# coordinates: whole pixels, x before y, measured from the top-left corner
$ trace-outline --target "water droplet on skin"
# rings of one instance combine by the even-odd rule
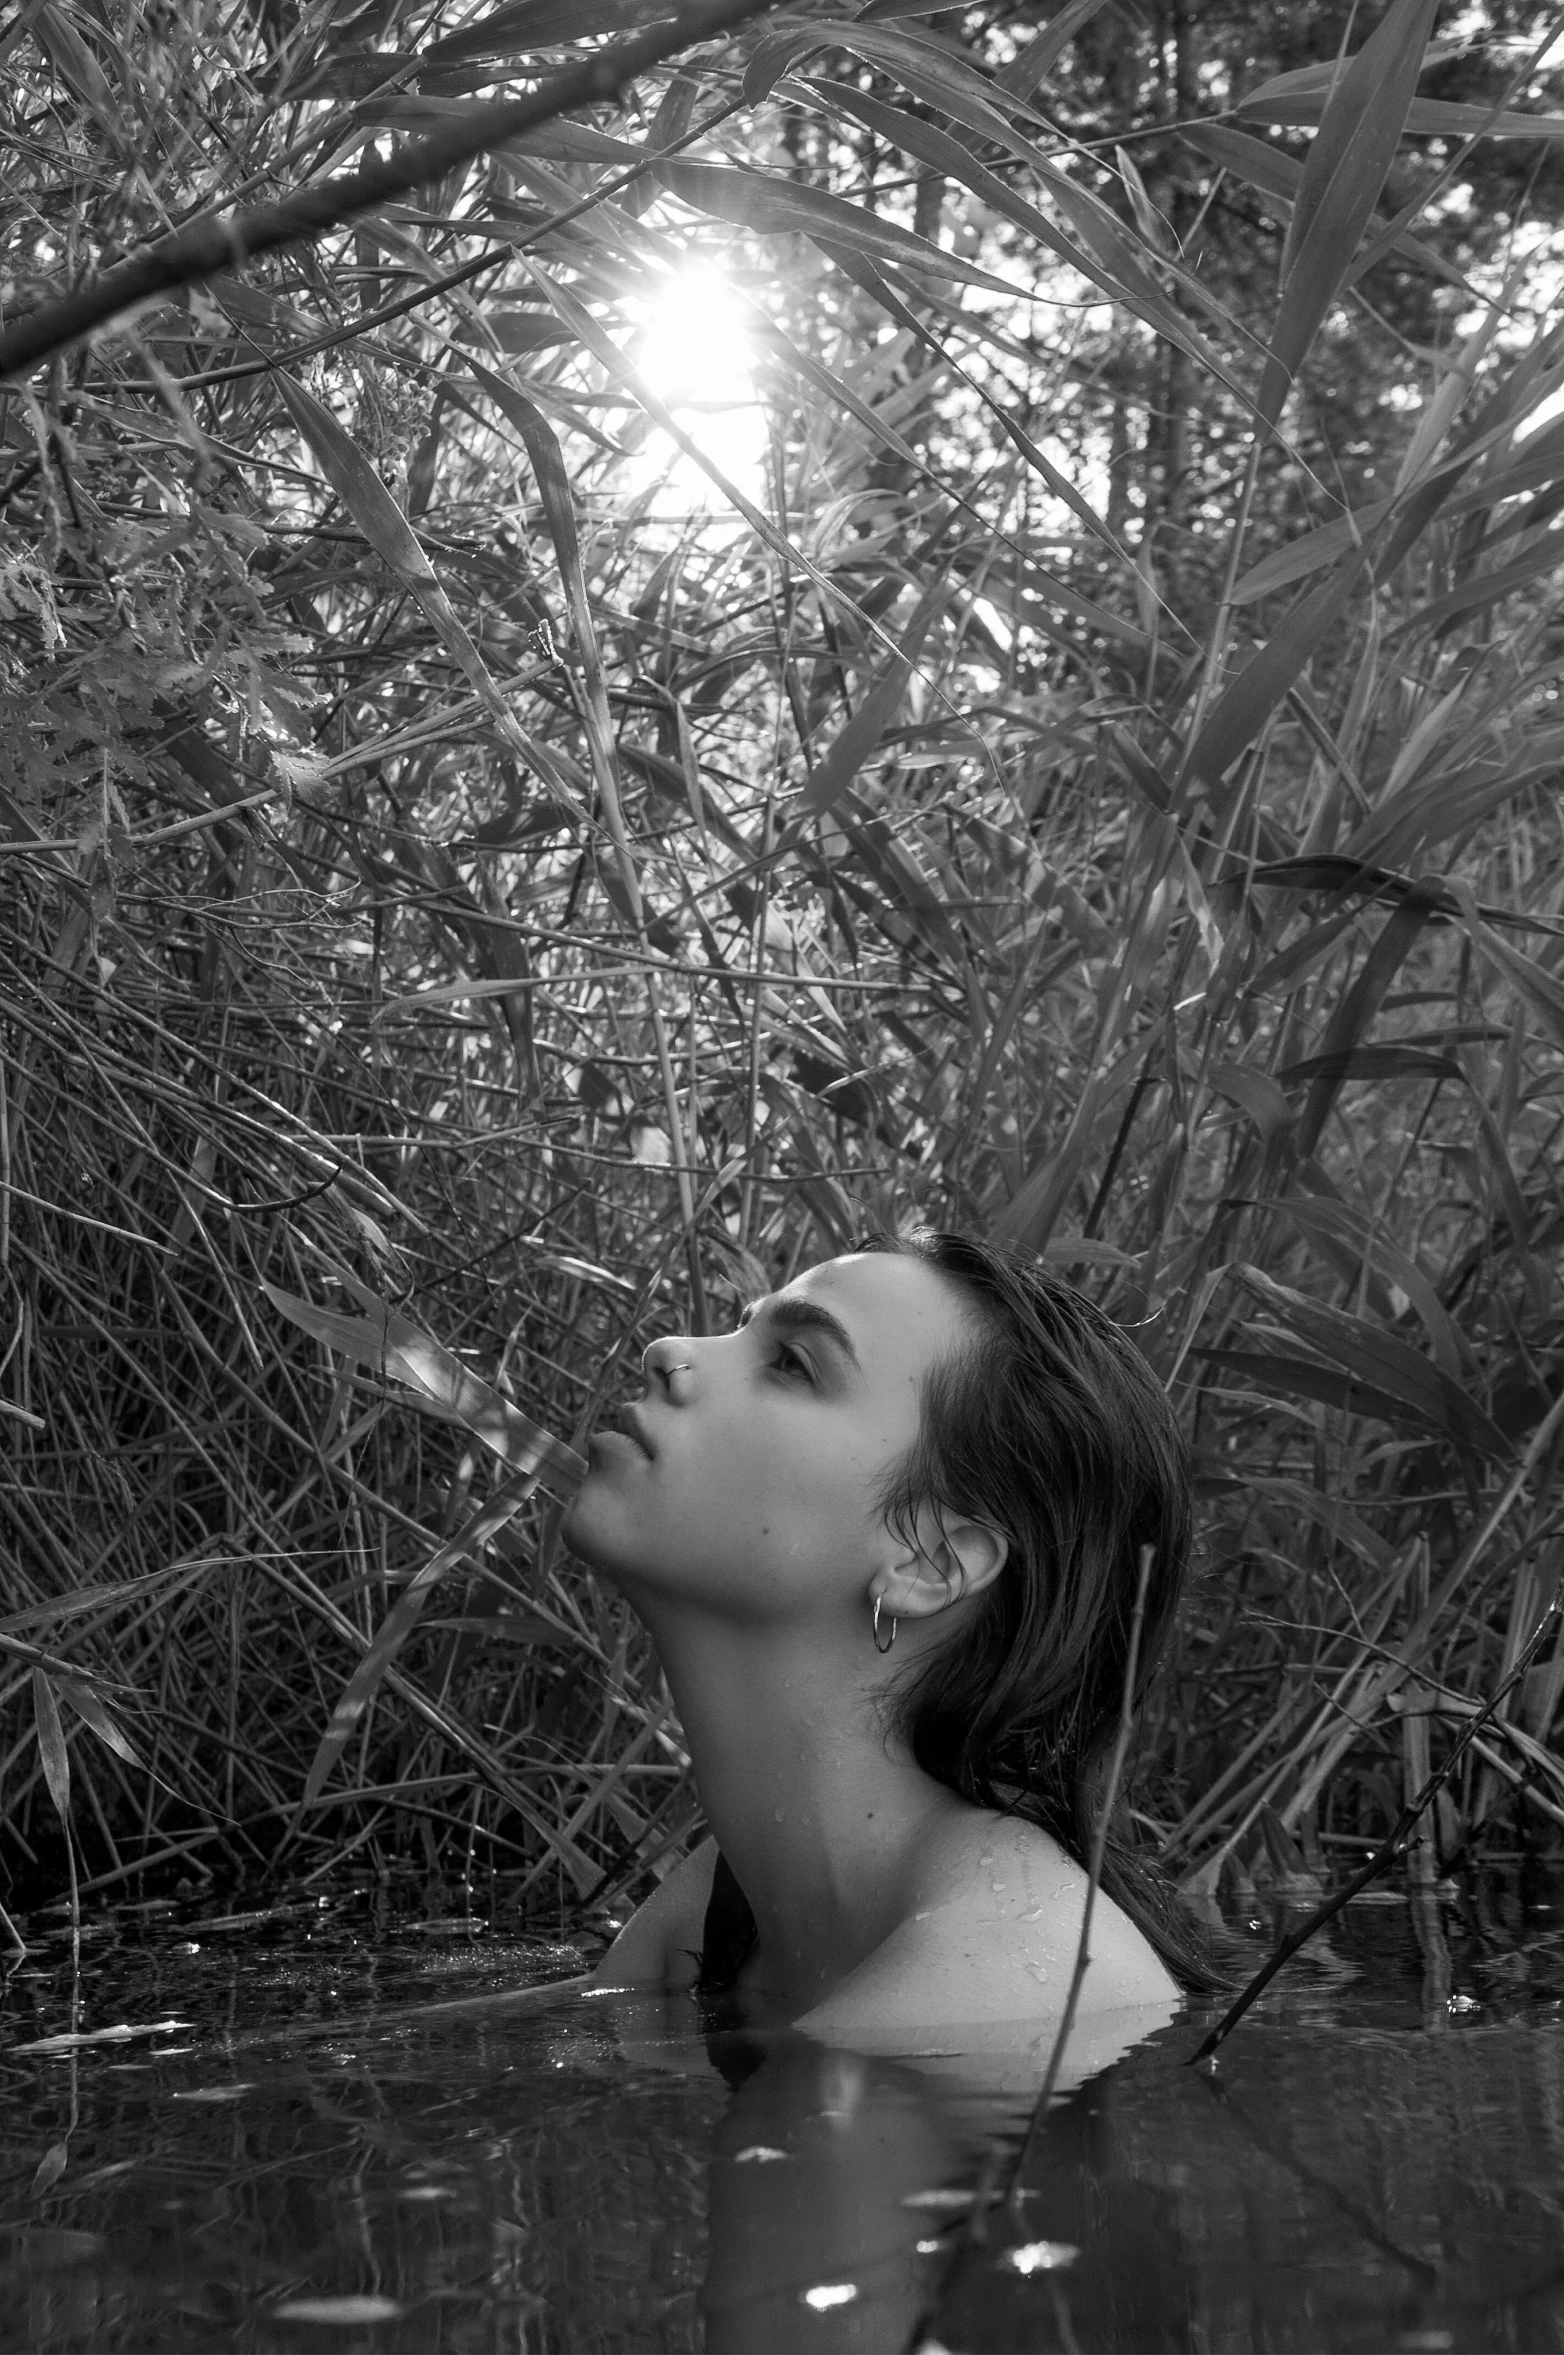
[[[994,1851],[981,1852],[979,1860],[980,1865],[986,1866],[991,1864],[994,1859]]]
[[[931,1910],[916,1912],[913,1917],[914,1922],[921,1922],[931,1918]]]
[[[1046,1983],[1049,1973],[1043,1965],[1036,1963],[1028,1963],[1026,1967],[1031,1976],[1040,1983]]]
[[[785,1820],[785,1811],[779,1807],[775,1812],[775,1822],[781,1825]]]
[[[1004,1892],[1008,1885],[1002,1881],[995,1880],[991,1882],[991,1888],[994,1892],[999,1893]]]
[[[1044,1910],[1043,1905],[1037,1905],[1022,1913],[1019,1918],[1024,1921],[1033,1921],[1042,1918]]]

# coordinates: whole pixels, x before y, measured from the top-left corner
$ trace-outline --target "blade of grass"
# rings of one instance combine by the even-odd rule
[[[1437,10],[1438,0],[1395,0],[1331,89],[1303,168],[1284,247],[1277,316],[1256,402],[1262,417],[1274,425],[1300,365],[1342,283],[1376,207],[1401,138]]]

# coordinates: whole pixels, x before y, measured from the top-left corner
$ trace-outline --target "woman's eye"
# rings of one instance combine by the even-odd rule
[[[774,1361],[777,1369],[791,1375],[800,1376],[807,1380],[812,1378],[812,1370],[808,1362],[795,1349],[782,1344],[776,1351]]]

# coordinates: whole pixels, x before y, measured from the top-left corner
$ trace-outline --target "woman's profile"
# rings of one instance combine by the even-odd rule
[[[942,2025],[1005,2037],[1058,2019],[1075,1956],[1101,1772],[1122,1707],[1143,1550],[1152,1550],[1135,1684],[1143,1692],[1181,1591],[1191,1543],[1185,1448],[1161,1386],[1125,1334],[1066,1282],[991,1245],[949,1232],[925,1232],[820,1263],[751,1307],[730,1334],[659,1339],[644,1354],[647,1393],[590,1444],[589,1470],[563,1525],[568,1544],[627,1597],[651,1633],[680,1714],[712,1838],[674,1869],[623,1930],[595,1976],[600,1987],[730,1988],[749,2019],[866,2050],[910,2049]],[[1195,1928],[1126,1857],[1115,1857],[1097,1904],[1082,2012],[1160,2023],[1202,1974]]]

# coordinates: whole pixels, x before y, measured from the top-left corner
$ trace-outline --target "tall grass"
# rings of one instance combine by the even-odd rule
[[[1274,320],[1235,316],[1126,166],[1112,175],[1050,127],[1049,81],[1086,9],[1039,27],[793,8],[643,75],[624,107],[549,125],[301,249],[174,293],[4,395],[0,1271],[4,1283],[0,1785],[11,1874],[64,1878],[34,1671],[61,1711],[84,1886],[118,1886],[155,1863],[208,1875],[417,1859],[435,1876],[499,1866],[528,1903],[600,1903],[676,1854],[697,1820],[678,1724],[635,1623],[559,1548],[557,1502],[494,1471],[481,1447],[281,1318],[263,1285],[357,1312],[365,1296],[400,1304],[526,1414],[578,1441],[656,1330],[718,1325],[751,1290],[908,1214],[980,1225],[1064,1266],[1133,1327],[1190,1423],[1206,1511],[1208,1570],[1143,1742],[1137,1813],[1196,1891],[1307,1868],[1394,1820],[1410,1745],[1444,1742],[1514,1663],[1562,1569],[1558,1261],[1564,930],[1557,824],[1562,341],[1540,262],[1484,289],[1440,285],[1441,343],[1404,367],[1399,479],[1347,508],[1311,420],[1310,370],[1376,272],[1433,268],[1391,164],[1433,203],[1452,172],[1425,140],[1559,135],[1523,69],[1501,108],[1429,108],[1416,92],[1433,8],[1394,0],[1355,59],[1244,94],[1193,134],[1199,170],[1251,178],[1286,229]],[[152,21],[44,0],[5,55],[14,305],[220,203],[285,193],[648,18],[640,6],[225,13],[192,0]],[[1177,550],[1102,508],[1114,338],[1178,352],[1200,509]],[[1481,1739],[1440,1811],[1443,1852],[1564,1822],[1557,1652]],[[726,282],[698,281],[710,382],[675,383],[656,348],[671,281],[699,259]],[[310,1772],[334,1706],[367,1656],[378,1670],[324,1781]],[[397,1598],[487,1500],[468,1543],[384,1638]],[[728,411],[701,406],[742,330],[750,374]]]

